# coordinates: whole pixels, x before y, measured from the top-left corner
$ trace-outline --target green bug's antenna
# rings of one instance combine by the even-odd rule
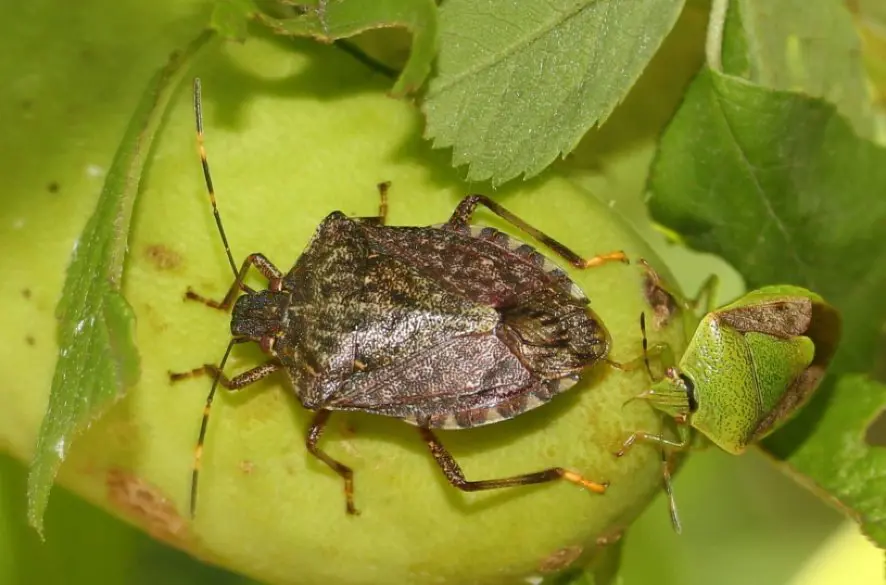
[[[669,463],[665,449],[664,444],[660,444],[660,450],[662,461],[662,475],[666,494],[668,498],[669,511],[673,528],[676,534],[681,534],[682,530],[682,525],[680,521],[673,489],[672,480]],[[648,343],[645,319],[645,312],[641,312],[640,323],[642,338],[643,360],[650,380],[655,380],[651,368],[648,356]]]

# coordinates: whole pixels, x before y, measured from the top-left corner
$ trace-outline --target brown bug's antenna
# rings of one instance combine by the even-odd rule
[[[236,281],[239,283],[240,279],[237,267],[232,255],[217,205],[207,157],[204,145],[203,125],[201,91],[201,82],[199,78],[194,78],[194,107],[196,122],[197,141],[204,177],[217,227],[221,237],[229,263],[235,276]]]
[[[217,371],[213,377],[213,382],[205,403],[200,429],[196,446],[194,452],[194,456],[190,496],[190,514],[193,519],[195,515],[198,483],[202,455],[211,407],[224,366],[233,347],[237,340],[231,340],[224,354]]]

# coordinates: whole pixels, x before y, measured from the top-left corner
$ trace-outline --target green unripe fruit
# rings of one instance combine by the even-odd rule
[[[193,115],[188,82],[172,105],[149,162],[133,221],[123,291],[136,315],[142,375],[125,399],[72,444],[58,480],[63,485],[190,553],[272,584],[510,583],[592,560],[599,543],[627,528],[660,488],[660,455],[650,448],[625,461],[611,455],[627,431],[656,424],[657,415],[647,404],[622,405],[649,385],[645,372],[622,373],[603,364],[589,372],[580,383],[549,404],[505,422],[471,430],[441,431],[438,435],[470,479],[497,478],[559,465],[611,486],[602,496],[565,482],[465,495],[448,484],[412,427],[394,419],[360,413],[336,415],[323,437],[324,450],[353,468],[360,517],[344,513],[340,478],[306,452],[303,442],[311,414],[300,407],[282,377],[273,376],[241,392],[217,395],[203,456],[198,512],[193,522],[186,515],[193,451],[209,381],[198,378],[170,386],[168,373],[218,361],[230,336],[230,316],[182,299],[187,287],[219,299],[230,284],[230,270],[217,238],[194,145]],[[303,42],[252,40],[228,45],[196,64],[193,74],[203,78],[207,146],[219,203],[235,258],[260,251],[282,268],[291,267],[321,220],[334,209],[355,217],[373,215],[377,208],[376,183],[390,180],[389,217],[390,225],[428,225],[443,222],[469,189],[449,167],[449,157],[420,140],[421,117],[414,105],[383,96],[387,82],[336,49]],[[653,256],[636,234],[589,194],[553,174],[492,193],[511,211],[585,256],[621,249],[632,258]],[[645,303],[641,275],[632,267],[614,263],[588,272],[564,267],[585,292],[612,338],[611,359],[621,363],[637,357],[641,346],[635,322]],[[33,429],[0,424],[13,452],[25,458],[40,419],[32,414]],[[40,412],[48,386],[30,387],[21,382],[13,411]],[[264,360],[257,348],[242,347],[233,352],[226,371],[241,372]],[[681,350],[686,340],[681,322],[656,332],[656,340]],[[477,213],[476,222],[526,237],[488,213]],[[43,340],[52,338],[52,303],[42,306]],[[10,348],[3,358],[8,365],[30,360],[23,348]],[[54,355],[47,350],[37,366],[51,372]],[[33,324],[19,323],[18,339],[33,331]],[[39,238],[52,240],[54,226],[45,224]],[[68,257],[67,242],[55,251]]]

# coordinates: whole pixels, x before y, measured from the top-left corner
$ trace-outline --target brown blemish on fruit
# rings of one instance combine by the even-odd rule
[[[652,310],[652,316],[651,321],[654,329],[659,330],[667,326],[673,315],[677,312],[678,308],[677,304],[672,296],[660,286],[660,281],[657,276],[647,272],[643,279],[643,294],[645,299]]]
[[[59,192],[60,186],[58,182],[56,181],[51,181],[47,186],[48,191],[54,194]]]
[[[169,329],[169,322],[166,314],[156,310],[154,306],[150,304],[142,304],[143,318],[155,331],[163,333]]]
[[[157,488],[148,482],[127,471],[116,469],[112,469],[107,472],[106,481],[107,492],[109,501],[127,516],[142,526],[152,537],[174,544],[183,542],[187,535],[187,526],[185,521],[178,513],[171,501]]]
[[[557,550],[541,561],[537,569],[542,573],[553,573],[561,571],[572,565],[583,553],[583,547],[578,545],[570,545]]]
[[[35,344],[35,339],[32,335],[27,335],[25,338],[26,343],[30,346],[34,346]]]
[[[599,536],[596,540],[595,544],[599,547],[603,547],[608,546],[617,542],[621,539],[624,533],[624,529],[618,527],[617,529]]]
[[[239,467],[242,472],[246,475],[250,475],[253,471],[255,466],[253,462],[248,460],[241,460],[239,463]]]
[[[343,438],[348,439],[353,439],[356,435],[356,429],[352,421],[344,419],[339,427],[340,432]]]
[[[27,288],[23,288],[21,292],[22,296],[26,299],[30,299],[32,295],[31,290]]]
[[[145,258],[155,266],[158,270],[174,270],[180,267],[182,263],[182,259],[181,255],[169,248],[161,244],[153,244],[145,247],[144,252]]]
[[[356,428],[352,421],[344,417],[338,428],[343,440],[340,444],[350,457],[361,458],[362,456],[359,450],[355,445],[353,440],[357,437]]]

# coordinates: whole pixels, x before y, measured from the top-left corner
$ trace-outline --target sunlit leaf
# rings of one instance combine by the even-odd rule
[[[559,156],[570,152],[589,129],[604,122],[628,93],[677,20],[683,5],[683,0],[639,0],[628,2],[613,0],[550,0],[543,2],[512,2],[505,0],[451,0],[442,5],[439,74],[432,80],[424,107],[429,121],[426,133],[436,147],[453,147],[453,165],[469,164],[467,179],[502,183],[521,174],[532,176],[542,171]]]

